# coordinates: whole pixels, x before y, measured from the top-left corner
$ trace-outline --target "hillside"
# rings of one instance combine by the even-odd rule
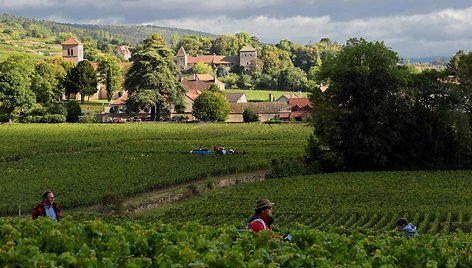
[[[4,60],[9,56],[16,53],[29,53],[41,56],[52,56],[57,55],[61,52],[61,48],[60,44],[70,36],[74,36],[83,42],[93,43],[104,48],[108,49],[117,45],[124,44],[133,47],[153,33],[157,33],[161,35],[170,43],[173,36],[177,34],[181,37],[185,35],[216,36],[212,34],[184,29],[160,27],[148,25],[144,26],[124,25],[100,25],[70,24],[19,17],[6,14],[0,15],[0,62]]]

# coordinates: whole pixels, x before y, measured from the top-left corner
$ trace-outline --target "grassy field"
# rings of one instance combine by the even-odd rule
[[[292,93],[298,97],[299,97],[299,93],[297,92],[284,91],[272,90],[244,90],[228,89],[230,90],[225,90],[226,93],[243,93],[245,94],[248,101],[255,101],[253,100],[260,101],[269,101],[269,94],[273,94],[272,95],[275,100],[283,95],[288,96]],[[308,93],[306,92],[302,92],[300,97],[308,97]]]
[[[273,158],[303,155],[311,128],[300,125],[232,124],[180,124],[158,123],[136,123],[134,124],[58,124],[54,125],[34,124],[8,124],[0,125],[0,138],[3,142],[0,148],[0,188],[9,195],[0,206],[0,211],[2,215],[17,213],[19,208],[28,213],[43,191],[50,189],[55,192],[58,201],[64,208],[79,207],[97,204],[104,192],[114,192],[129,196],[144,192],[215,175],[222,175],[268,167]],[[240,154],[221,156],[209,156],[190,155],[190,151],[201,146],[210,149],[212,145],[221,145],[236,150]]]
[[[60,44],[53,44],[53,39],[24,38],[18,40],[0,40],[0,62],[5,61],[8,57],[16,54],[20,54],[24,53],[32,55],[34,58],[55,57],[60,56],[62,52]]]
[[[432,233],[471,232],[472,212],[470,205],[472,198],[470,191],[472,187],[472,171],[448,171],[426,172],[418,171],[416,172],[376,172],[323,174],[288,178],[274,179],[254,184],[236,186],[219,190],[210,194],[204,194],[196,199],[160,209],[146,212],[148,219],[172,222],[198,221],[204,224],[219,225],[225,223],[243,226],[245,221],[252,215],[255,201],[261,197],[267,197],[276,204],[273,209],[276,220],[276,228],[288,229],[299,224],[319,229],[325,229],[331,226],[343,226],[347,228],[358,228],[382,231],[393,230],[396,218],[405,217],[418,226],[421,233]]]

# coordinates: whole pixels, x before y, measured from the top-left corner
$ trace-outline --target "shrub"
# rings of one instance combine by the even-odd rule
[[[65,106],[67,111],[67,115],[66,120],[68,122],[78,122],[79,117],[81,114],[81,108],[79,103],[74,101],[68,101]]]
[[[211,190],[213,190],[215,187],[215,181],[212,179],[207,182],[207,187]]]
[[[280,118],[276,117],[277,118],[272,118],[269,120],[264,122],[264,123],[269,124],[282,124],[283,122]]]
[[[42,106],[38,104],[37,103],[29,113],[29,115],[34,116],[43,116],[47,114],[48,113],[47,108]]]
[[[124,203],[125,199],[124,198],[121,194],[110,192],[105,192],[102,196],[101,200],[103,207],[104,208],[108,211],[110,211],[118,215],[122,214],[124,211]]]
[[[52,103],[47,106],[47,113],[50,114],[61,114],[65,116],[67,116],[68,112],[67,108],[65,107],[63,103]]]
[[[288,158],[286,159],[273,159],[271,165],[271,170],[266,174],[266,178],[268,179],[284,177],[289,177],[308,174],[308,172],[304,162],[303,158]]]
[[[82,123],[96,123],[98,122],[97,118],[93,115],[86,115],[88,116],[83,116],[79,117],[79,122]]]
[[[29,115],[22,118],[20,120],[21,123],[62,123],[66,122],[66,116],[62,114],[47,114],[45,115]]]
[[[199,190],[197,185],[195,184],[190,184],[189,186],[188,184],[188,189],[189,189],[192,195],[199,195]]]
[[[0,122],[8,122],[9,120],[8,116],[4,115],[5,114],[0,114]]]
[[[48,114],[44,116],[43,116],[45,123],[65,123],[66,121],[66,116],[63,114]]]
[[[246,122],[255,122],[259,121],[259,117],[258,116],[253,110],[249,109],[245,109],[243,113],[243,121]]]

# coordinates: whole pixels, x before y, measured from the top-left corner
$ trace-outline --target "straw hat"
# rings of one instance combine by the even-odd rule
[[[255,209],[256,210],[268,207],[270,208],[276,203],[271,203],[268,199],[264,198],[260,198],[262,199],[257,200],[256,204]]]

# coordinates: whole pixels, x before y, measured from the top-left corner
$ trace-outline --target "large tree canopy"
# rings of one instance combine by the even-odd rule
[[[29,85],[27,80],[23,74],[18,70],[14,69],[6,72],[0,72],[0,114],[4,114],[9,121],[15,120],[21,112],[25,112],[29,110],[35,102],[35,96],[33,92],[28,88]]]
[[[86,95],[88,97],[96,92],[97,92],[97,75],[91,63],[87,60],[83,60],[77,64],[77,66],[69,70],[67,77],[66,89],[66,93],[70,94],[71,93],[81,93],[81,102],[84,103]]]
[[[98,63],[98,81],[103,84],[106,88],[108,101],[111,101],[114,92],[120,89],[120,85],[122,82],[122,73],[119,64],[119,60],[117,57],[110,55],[104,55],[99,58]]]
[[[368,42],[363,39],[350,39],[338,56],[326,61],[322,67],[322,78],[330,81],[329,88],[324,94],[313,94],[312,101],[315,105],[313,112],[313,122],[317,139],[317,146],[325,149],[325,154],[320,156],[326,165],[330,165],[334,168],[345,168],[351,170],[384,168],[391,161],[394,148],[400,143],[402,130],[409,121],[408,110],[400,92],[401,87],[404,83],[408,73],[398,66],[399,59],[395,52],[389,49],[382,42]]]
[[[205,91],[198,96],[195,100],[193,104],[192,111],[193,115],[200,119],[204,121],[225,121],[229,114],[230,109],[229,104],[222,93],[209,91]]]
[[[131,59],[133,63],[126,75],[124,84],[130,95],[137,94],[137,97],[130,99],[130,101],[142,99],[147,99],[146,103],[149,105],[151,97],[154,104],[145,108],[151,109],[151,120],[160,119],[162,111],[171,110],[173,105],[178,105],[182,104],[184,91],[178,80],[178,69],[174,59],[174,53],[166,44],[164,39],[159,34],[154,34],[145,39],[142,47],[133,55]],[[131,105],[135,107],[143,107],[144,103]],[[139,94],[144,94],[146,98],[140,98]],[[150,90],[155,93],[150,94]]]

